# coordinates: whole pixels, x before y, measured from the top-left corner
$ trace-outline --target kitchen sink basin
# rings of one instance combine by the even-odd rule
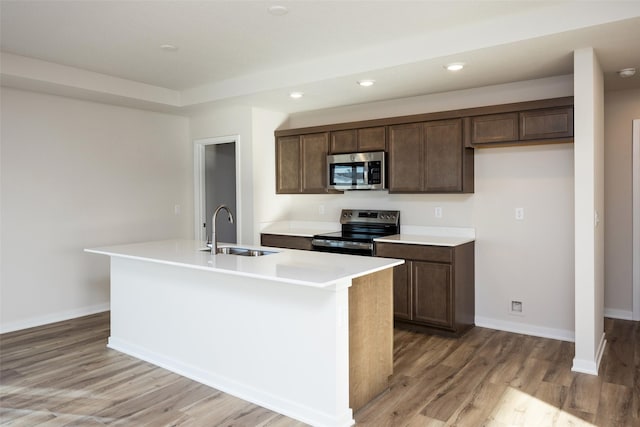
[[[243,248],[237,247],[219,247],[218,250],[218,254],[226,254],[255,257],[267,255],[272,254],[277,252],[274,251],[268,251],[256,249]]]
[[[271,251],[256,249],[245,248],[239,247],[219,247],[217,250],[218,255],[219,254],[238,255],[241,256],[256,257],[261,256],[277,253],[276,251]],[[203,249],[206,250],[211,250],[209,249]]]

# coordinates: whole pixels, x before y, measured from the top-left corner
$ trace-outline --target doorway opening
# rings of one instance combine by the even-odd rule
[[[239,135],[203,139],[194,141],[194,151],[195,223],[195,239],[204,241],[210,238],[212,230],[212,217],[216,208],[221,205],[226,205],[233,214],[234,222],[230,223],[225,212],[224,219],[218,219],[216,226],[217,240],[224,243],[236,243],[240,241],[241,219],[239,191],[239,162],[238,147]]]

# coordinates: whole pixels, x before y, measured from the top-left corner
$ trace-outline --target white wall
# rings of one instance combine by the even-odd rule
[[[275,195],[275,144],[274,131],[284,123],[287,117],[285,113],[275,112],[257,108],[252,108],[252,142],[254,163],[253,168],[255,172],[253,178],[254,200],[254,243],[260,243],[259,234],[265,223],[284,220],[289,218],[292,208],[292,197],[288,195]]]
[[[573,339],[574,291],[573,251],[574,245],[573,214],[573,144],[476,150],[476,184],[473,225],[477,231],[476,252],[476,310],[477,324],[502,329],[569,340]],[[511,300],[523,301],[523,316],[509,314]],[[524,207],[524,221],[515,220],[515,207]]]
[[[605,203],[606,211],[605,222],[605,315],[625,319],[632,319],[632,159],[632,121],[640,118],[640,90],[633,91],[614,91],[605,93]]]
[[[352,192],[341,195],[292,195],[291,220],[337,221],[340,208],[384,208],[401,210],[402,225],[475,227],[476,231],[476,324],[484,326],[564,339],[573,339],[574,321],[574,290],[573,143],[543,146],[477,149],[475,153],[475,193],[470,195],[390,195],[385,192]],[[285,127],[290,128],[429,112],[573,95],[573,76],[563,76],[554,78],[355,106],[291,115]],[[524,312],[522,316],[511,315],[508,310],[511,299],[523,300]],[[525,209],[525,221],[515,221],[514,210],[517,206]],[[443,219],[435,218],[432,209],[437,206],[443,207]],[[321,204],[325,210],[324,216],[319,213]]]
[[[236,172],[239,177],[240,196],[236,200],[238,212],[232,212],[237,222],[237,242],[241,244],[252,244],[254,235],[253,184],[252,115],[251,107],[239,106],[228,106],[203,111],[191,116],[189,120],[189,125],[191,136],[189,154],[193,159],[193,141],[201,139],[230,136],[237,136],[237,153],[239,157],[239,168]]]
[[[109,263],[107,258],[84,253],[83,248],[120,243],[190,236],[193,230],[192,161],[188,147],[188,122],[186,118],[3,88],[1,94],[2,121],[1,138],[1,281],[0,330],[4,332],[64,319],[107,309],[109,301]],[[174,215],[175,204],[180,205],[181,215]]]

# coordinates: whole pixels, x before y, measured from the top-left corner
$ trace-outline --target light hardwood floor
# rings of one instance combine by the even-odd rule
[[[491,330],[476,327],[459,340],[395,330],[394,373],[390,389],[355,414],[358,425],[379,427],[388,426],[550,426],[592,425],[599,426],[640,426],[640,322],[607,319],[605,323],[608,344],[598,377],[570,372],[574,348],[570,343]],[[105,347],[110,328],[108,312],[0,336],[0,425],[25,426],[248,426],[303,426],[303,424]]]

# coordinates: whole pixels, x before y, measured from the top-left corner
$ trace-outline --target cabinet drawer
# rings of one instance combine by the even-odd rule
[[[306,250],[312,250],[312,238],[308,237],[271,234],[261,234],[261,245],[264,246],[293,249]]]
[[[452,263],[453,259],[453,248],[449,247],[433,246],[405,244],[387,243],[375,243],[375,252],[376,256],[402,259],[408,260],[427,261],[445,263]]]

